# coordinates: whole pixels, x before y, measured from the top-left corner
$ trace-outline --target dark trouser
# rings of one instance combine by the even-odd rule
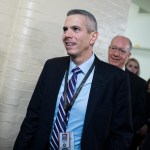
[[[145,138],[142,143],[140,147],[140,150],[150,150],[150,131],[149,133]]]
[[[137,150],[137,147],[140,146],[141,142],[143,141],[143,137],[138,134],[134,134],[133,137],[131,145],[130,150]],[[150,149],[149,148],[149,150],[150,150]]]

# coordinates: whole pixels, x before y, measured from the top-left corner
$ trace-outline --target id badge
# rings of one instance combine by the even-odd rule
[[[74,139],[73,132],[60,132],[59,135],[59,150],[74,150]]]

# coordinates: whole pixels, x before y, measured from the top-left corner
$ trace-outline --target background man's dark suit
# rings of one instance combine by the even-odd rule
[[[141,146],[140,144],[140,149],[138,150],[149,150],[150,148],[150,131],[148,131],[148,132],[143,141],[142,142]],[[146,106],[147,112],[147,124],[149,129],[150,129],[150,93],[147,92],[147,108]]]
[[[96,57],[95,60],[95,70],[88,102],[83,131],[81,142],[81,150],[127,150],[132,138],[132,124],[131,117],[130,100],[129,83],[127,74],[122,70],[101,61]],[[49,139],[53,121],[55,108],[57,97],[62,80],[69,63],[69,57],[64,57],[52,59],[47,61],[41,74],[27,110],[27,113],[22,125],[13,150],[47,150],[48,148]]]
[[[131,96],[132,113],[133,127],[134,132],[133,141],[131,146],[131,150],[137,149],[137,145],[139,145],[139,144],[143,138],[143,137],[138,134],[137,134],[139,129],[147,122],[146,115],[146,94],[147,96],[146,89],[146,81],[138,76],[127,70],[126,70],[129,75],[130,82]]]
[[[132,112],[133,120],[133,128],[135,132],[138,130],[145,124],[146,120],[146,112],[145,108],[146,104],[146,86],[147,88],[146,83],[147,82],[138,76],[127,70],[126,71],[128,72],[130,81],[131,97]]]

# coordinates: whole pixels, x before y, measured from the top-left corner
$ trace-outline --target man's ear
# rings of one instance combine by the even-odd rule
[[[131,55],[131,54],[129,51],[128,58],[129,59]]]
[[[91,36],[90,45],[93,45],[96,41],[99,35],[99,33],[97,32],[91,32]]]
[[[127,56],[125,64],[127,62],[131,55],[130,51],[128,55]]]

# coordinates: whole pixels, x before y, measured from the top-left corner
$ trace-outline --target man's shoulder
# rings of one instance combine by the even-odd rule
[[[131,77],[144,83],[146,82],[143,78],[137,75],[136,75],[133,73],[127,70],[126,71],[129,75]]]
[[[103,61],[99,60],[98,60],[96,64],[95,69],[96,74],[100,74],[98,75],[103,76],[104,79],[113,79],[117,80],[128,78],[128,74],[123,70],[115,66]]]
[[[63,57],[57,57],[49,59],[43,64],[43,69],[46,70],[56,69],[57,70],[62,68],[66,68],[68,66],[70,58],[69,56],[65,56]]]
[[[142,78],[139,76],[138,76],[131,72],[127,70],[126,71],[129,75],[130,80],[131,82],[135,82],[137,85],[141,85],[146,86],[146,81]]]
[[[65,61],[67,61],[71,58],[68,56],[64,56],[62,57],[58,57],[52,58],[47,60],[46,63],[50,63],[54,62],[57,63],[58,62],[59,63]]]
[[[96,64],[100,71],[103,70],[106,72],[118,73],[121,74],[119,73],[124,74],[128,74],[126,73],[125,72],[125,71],[121,69],[120,68],[108,63],[101,60],[97,59],[97,63]]]

